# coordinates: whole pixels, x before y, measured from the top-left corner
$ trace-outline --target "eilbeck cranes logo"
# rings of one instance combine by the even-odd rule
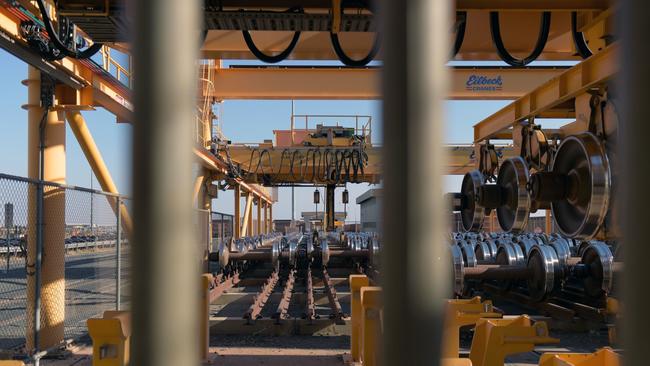
[[[469,91],[502,91],[503,81],[501,75],[498,75],[493,77],[484,75],[479,75],[473,74],[468,77],[466,84],[466,90]]]

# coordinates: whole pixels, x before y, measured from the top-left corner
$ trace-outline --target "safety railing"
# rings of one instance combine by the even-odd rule
[[[51,346],[51,340],[64,341],[79,338],[87,334],[86,319],[101,316],[105,310],[125,309],[129,307],[129,242],[121,224],[120,205],[130,206],[129,198],[99,191],[3,174],[0,174],[0,349],[18,352],[25,347],[26,354],[35,354]]]
[[[294,136],[296,132],[314,132],[317,125],[344,127],[350,128],[354,125],[354,134],[362,137],[367,144],[372,144],[372,116],[368,115],[322,115],[318,114],[304,115],[294,115],[291,116],[291,124],[290,128],[292,141],[292,144],[297,143]]]
[[[212,137],[211,134],[213,116],[214,116],[212,109],[213,99],[211,96],[214,92],[213,76],[215,65],[213,60],[202,60],[199,66],[199,95],[197,101],[197,111],[195,127],[195,142],[200,145],[208,148]]]
[[[133,83],[132,76],[132,59],[130,55],[117,51],[121,55],[126,59],[127,67],[123,66],[113,55],[114,50],[107,46],[103,46],[100,51],[103,69],[115,77],[118,81],[131,88]]]

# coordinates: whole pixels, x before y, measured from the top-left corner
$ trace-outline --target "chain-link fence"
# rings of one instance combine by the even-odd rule
[[[40,346],[50,344],[53,339],[77,339],[87,333],[86,319],[100,316],[106,310],[129,308],[129,248],[123,216],[130,204],[128,199],[97,191],[0,174],[0,299],[0,350],[13,350],[32,343],[36,333]]]
[[[222,242],[232,237],[233,235],[234,216],[232,215],[213,211],[211,217],[212,215],[212,237],[213,241]]]
[[[213,211],[211,214],[211,247],[210,252],[218,251],[220,243],[227,242],[233,237],[234,227],[234,216],[232,215]],[[220,268],[218,262],[208,262],[208,272],[215,272]]]

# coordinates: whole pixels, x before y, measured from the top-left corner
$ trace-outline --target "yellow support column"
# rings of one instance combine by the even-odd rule
[[[496,210],[491,210],[491,212],[489,216],[489,230],[490,232],[494,232],[496,227],[495,222],[495,218]]]
[[[364,287],[369,286],[369,278],[365,275],[350,275],[349,280],[351,296],[351,337],[350,341],[351,345],[351,352],[352,362],[360,362],[361,342],[360,343],[362,316],[361,293],[361,288]]]
[[[381,293],[382,291],[380,287],[363,287],[360,291],[363,318],[361,328],[362,347],[361,351],[363,366],[373,366],[378,365],[381,346],[380,342],[382,334],[382,318],[381,314],[383,307],[381,300]]]
[[[261,198],[258,198],[257,203],[257,230],[256,234],[259,235],[263,234],[262,233],[262,205],[263,203]]]
[[[248,192],[247,207],[247,213],[248,211],[247,218],[247,235],[250,236],[254,235],[253,232],[254,228],[253,223],[253,205],[254,201],[252,193]]]
[[[66,111],[66,118],[76,139],[80,146],[89,164],[103,191],[109,192],[115,194],[119,194],[118,190],[87,125],[80,111]],[[120,209],[122,225],[128,236],[131,234],[132,224],[130,215],[125,205],[121,203]],[[107,197],[110,206],[116,213],[116,203],[114,197]]]
[[[244,213],[243,221],[241,231],[241,236],[243,237],[251,235],[252,229],[252,204],[253,202],[252,195],[249,191],[246,195],[246,203]]]
[[[272,211],[273,205],[271,202],[269,205],[269,232],[272,232],[273,230],[273,216]]]
[[[266,201],[262,201],[262,211],[264,211],[264,223],[262,226],[262,231],[264,234],[268,234],[269,232],[269,214],[267,210],[268,206],[268,202],[267,204]]]
[[[49,348],[62,342],[64,336],[65,302],[64,244],[65,236],[65,190],[45,186],[43,192],[43,212],[42,253],[48,253],[42,256],[40,295],[41,299],[40,328],[38,343],[38,350]],[[26,107],[28,111],[28,177],[34,179],[40,179],[40,128],[43,127],[43,167],[42,178],[46,181],[65,184],[66,176],[65,132],[65,120],[62,112],[50,111],[45,117],[45,111],[40,105],[41,71],[29,66],[28,79],[24,82],[28,88],[28,103]],[[36,284],[34,273],[36,258],[36,204],[36,187],[29,187],[29,228],[27,248],[27,311],[26,344],[28,351],[36,348],[34,337],[34,325],[35,310],[34,305]]]
[[[551,233],[552,227],[552,223],[551,210],[549,209],[547,209],[545,215],[545,232],[547,235]]]
[[[234,218],[233,223],[234,239],[239,239],[241,236],[241,214],[240,210],[241,192],[241,187],[237,184],[234,188]],[[232,250],[233,248],[229,248]]]

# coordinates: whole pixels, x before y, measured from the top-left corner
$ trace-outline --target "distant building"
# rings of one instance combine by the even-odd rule
[[[376,232],[380,231],[381,225],[381,207],[382,189],[371,189],[356,198],[356,203],[360,205],[360,231],[369,231]]]
[[[4,208],[4,227],[7,228],[13,228],[14,224],[14,205],[11,203],[5,203]]]

